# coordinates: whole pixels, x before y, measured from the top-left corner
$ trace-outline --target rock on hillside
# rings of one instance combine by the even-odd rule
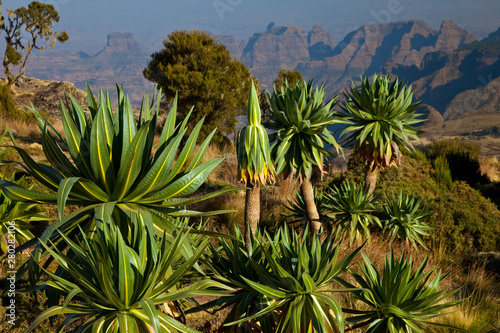
[[[138,43],[134,38],[132,33],[120,32],[114,32],[107,35],[107,46],[101,51],[95,56],[97,56],[115,52],[120,53],[140,53],[141,51],[140,47]]]
[[[421,123],[418,124],[419,126],[424,125],[436,125],[440,124],[444,122],[443,116],[434,108],[431,106],[424,104],[420,104],[417,109],[416,112],[423,115],[420,119],[425,119],[425,121]]]
[[[78,103],[83,104],[87,104],[87,92],[77,89],[72,83],[61,81],[53,81],[41,80],[33,78],[23,78],[23,80],[19,82],[11,88],[14,101],[17,105],[21,106],[33,104],[36,109],[44,112],[54,119],[60,118],[60,101],[63,100],[70,94],[75,98]]]
[[[437,35],[436,34],[437,39],[434,47],[435,49],[447,52],[451,52],[460,47],[471,43],[479,40],[475,35],[470,34],[465,30],[458,27],[454,21],[450,20],[444,20],[441,25],[440,29]]]
[[[484,86],[480,86],[477,88],[464,91],[456,95],[447,106],[444,115],[445,119],[456,119],[479,114],[489,114],[497,112],[500,112],[500,77],[497,78],[488,82],[488,78],[483,82]]]

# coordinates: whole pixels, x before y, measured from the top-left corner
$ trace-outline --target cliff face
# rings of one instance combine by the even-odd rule
[[[239,45],[235,38],[235,37],[227,35],[215,35],[213,36],[215,41],[222,44],[229,50],[231,54],[234,58],[239,59],[242,55],[242,48],[240,43]]]
[[[115,32],[109,34],[107,38],[107,47],[101,52],[125,52],[140,53],[141,51],[138,43],[134,38],[132,33],[119,32]]]
[[[308,50],[311,61],[320,60],[333,55],[333,49],[334,45],[333,40],[330,34],[324,30],[320,25],[314,25],[313,30],[308,33],[308,43],[309,47]]]
[[[123,84],[125,90],[130,96],[131,101],[137,106],[140,102],[145,91],[152,88],[152,84],[143,78],[142,72],[150,57],[142,52],[138,43],[131,33],[116,32],[108,35],[105,48],[91,57],[84,52],[75,52],[56,55],[49,53],[44,53],[32,57],[28,63],[26,74],[43,80],[72,81],[78,89],[84,90],[87,82],[94,92],[99,89],[108,89],[111,95],[116,94],[116,83]]]
[[[498,99],[500,92],[500,46],[491,42],[481,42],[472,44],[458,49],[450,53],[440,52],[431,53],[426,55],[420,69],[414,67],[398,66],[391,69],[392,73],[400,76],[404,76],[413,84],[415,97],[434,107],[443,115],[445,120],[461,118],[474,114],[500,112],[500,105]]]
[[[440,30],[437,36],[436,44],[434,46],[435,49],[447,52],[451,52],[464,45],[466,45],[479,40],[476,36],[470,34],[465,30],[460,28],[451,20],[444,20],[441,25]]]
[[[251,68],[268,67],[276,67],[292,69],[300,62],[308,61],[309,59],[307,36],[299,26],[272,26],[266,32],[254,34],[250,39],[244,50],[241,59],[245,64]]]

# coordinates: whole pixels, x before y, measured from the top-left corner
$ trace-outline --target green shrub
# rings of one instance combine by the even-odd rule
[[[344,321],[343,313],[338,300],[331,293],[338,290],[332,290],[331,285],[339,276],[347,271],[351,262],[360,249],[356,249],[339,260],[340,243],[335,235],[331,234],[322,242],[319,235],[311,235],[306,227],[301,234],[285,226],[278,231],[274,237],[257,235],[247,247],[239,233],[240,244],[223,242],[223,249],[228,259],[215,255],[214,272],[218,281],[240,289],[230,294],[235,297],[225,297],[220,305],[236,303],[238,314],[229,319],[243,318],[225,325],[235,325],[257,318],[267,326],[261,326],[262,332],[334,332],[343,331]],[[254,314],[259,308],[263,310]]]
[[[488,182],[488,178],[481,173],[479,161],[480,151],[480,146],[474,143],[456,138],[454,139],[446,139],[433,142],[426,147],[426,152],[429,158],[434,160],[441,156],[441,157],[445,157],[449,165],[452,179],[465,181],[472,186],[476,185],[477,183],[484,184]]]
[[[432,159],[432,165],[435,172],[435,178],[437,182],[438,183],[447,187],[449,189],[451,185],[453,180],[447,158],[445,156],[439,155],[441,156],[437,156],[433,161]]]
[[[390,168],[380,174],[379,188],[375,191],[380,194],[403,191],[409,193],[413,192],[420,197],[433,215],[427,223],[439,228],[431,234],[431,240],[438,243],[442,243],[451,249],[458,251],[500,251],[500,212],[495,205],[466,183],[461,181],[453,182],[449,189],[436,182],[434,170],[429,162],[419,161],[405,156],[404,162],[397,168]],[[344,176],[348,179],[355,178],[358,176],[349,170]]]
[[[3,84],[5,85],[0,85],[0,117],[10,118],[19,117],[20,113],[13,100],[11,90],[8,84]]]
[[[472,188],[465,182],[455,182],[452,186],[449,191],[444,191],[433,200],[428,200],[426,203],[431,212],[435,212],[435,216],[431,219],[431,223],[439,228],[433,235],[436,241],[441,242],[448,246],[457,250],[500,251],[500,212],[492,202],[482,196],[479,191]]]

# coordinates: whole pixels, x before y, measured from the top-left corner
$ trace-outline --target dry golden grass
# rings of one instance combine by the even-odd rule
[[[4,123],[9,125],[9,127],[14,135],[25,140],[35,140],[40,138],[40,133],[39,135],[38,126],[34,122],[30,120],[26,120],[17,118],[18,119],[10,119]],[[1,130],[2,132],[7,129],[4,124]]]

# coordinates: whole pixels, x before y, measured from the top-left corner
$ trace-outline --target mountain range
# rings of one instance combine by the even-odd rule
[[[324,82],[325,88],[331,95],[341,92],[353,81],[358,82],[361,75],[372,75],[376,73],[391,73],[404,78],[413,85],[416,98],[422,100],[425,105],[422,111],[435,114],[430,118],[435,122],[500,111],[500,28],[482,40],[459,27],[451,20],[443,21],[439,30],[434,30],[422,20],[411,20],[399,22],[369,25],[358,28],[345,36],[343,40],[335,44],[330,34],[317,24],[307,34],[301,27],[292,25],[278,26],[271,23],[264,32],[256,33],[246,41],[238,42],[234,37],[226,35],[214,35],[215,39],[226,46],[234,57],[243,61],[266,89],[271,89],[273,80],[281,69],[299,70],[305,79],[311,79],[319,83]],[[28,65],[27,74],[41,79],[70,81],[78,88],[83,89],[87,81],[92,88],[109,88],[113,93],[115,82],[121,82],[137,105],[145,90],[151,88],[152,84],[143,78],[142,72],[150,56],[142,52],[137,42],[130,33],[113,33],[108,36],[106,47],[95,55],[89,55],[83,52],[75,52],[56,55],[49,52],[33,56]]]

